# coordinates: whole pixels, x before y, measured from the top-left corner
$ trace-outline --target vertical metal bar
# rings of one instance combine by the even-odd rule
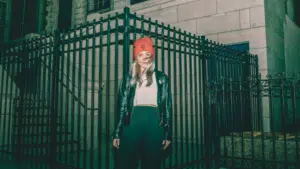
[[[293,80],[292,78],[291,93],[292,91],[292,103],[293,119],[293,126],[296,131],[295,134],[296,135],[295,138],[299,138],[299,136],[297,130],[297,126],[296,117],[297,107],[296,103],[297,99],[296,93],[299,88],[297,87],[296,89],[296,84],[299,79],[298,80],[295,76]],[[296,161],[300,161],[299,148],[299,139],[295,139],[295,142],[296,146],[295,151]],[[298,165],[300,165],[299,163]]]
[[[129,59],[130,51],[129,53],[130,45],[130,15],[130,11],[128,7],[124,8],[124,29],[123,36],[124,44],[123,51],[124,55],[123,60],[123,76],[126,76],[127,72],[128,74],[129,63]]]
[[[281,107],[282,123],[282,129],[284,136],[284,157],[286,163],[287,160],[287,148],[286,131],[286,120],[287,118],[285,110],[285,102],[284,104],[285,96],[285,85],[286,77],[280,77],[280,101]],[[286,169],[287,167],[287,165],[285,162],[284,167]]]
[[[164,23],[162,23],[161,36],[162,34],[161,39],[161,62],[162,60],[161,64],[162,68],[161,66],[163,72],[165,72],[165,42],[164,37],[165,31],[165,27]]]
[[[183,77],[182,70],[182,64],[179,64],[179,70],[180,80],[179,85],[180,91],[179,96],[180,94],[180,139],[181,137],[180,142],[182,144],[180,144],[181,164],[184,164],[184,155],[183,157],[184,151],[183,134],[183,102],[183,86],[182,81]],[[179,31],[179,59],[180,59],[179,63],[183,62],[182,61],[182,43],[182,33],[180,28]]]
[[[10,75],[9,75],[11,67],[12,63],[13,65],[13,60],[9,57],[8,56],[7,63],[5,81],[2,81],[3,84],[5,84],[4,97],[4,103],[0,103],[4,105],[3,108],[3,122],[4,123],[0,124],[0,129],[2,125],[2,129],[1,133],[3,133],[2,139],[1,141],[2,143],[0,145],[2,145],[2,158],[3,160],[7,160],[7,155],[3,155],[7,153],[5,149],[5,148],[7,145],[5,143],[6,138],[8,134],[8,132],[6,135],[6,128],[7,118],[9,113],[7,109],[9,102],[8,104],[9,94],[9,79]],[[4,72],[4,67],[3,70]]]
[[[56,153],[57,143],[56,138],[57,132],[56,128],[57,126],[56,122],[57,118],[58,102],[58,96],[57,98],[58,90],[58,86],[59,66],[60,46],[59,47],[60,39],[60,34],[57,30],[55,33],[55,41],[54,43],[55,51],[52,70],[53,70],[52,81],[52,94],[51,113],[51,149],[50,154],[51,152],[50,159],[51,157],[50,169],[55,169],[56,167]]]
[[[76,78],[77,73],[76,72],[77,54],[77,40],[78,38],[76,33],[72,34],[74,35],[73,50],[73,55],[72,72],[72,96],[71,101],[72,99],[71,112],[71,149],[70,151],[71,155],[70,163],[75,165],[75,160],[74,162],[75,154],[76,150],[74,146],[75,140],[74,136],[75,134],[75,114],[76,110],[75,107],[75,103],[79,104],[80,106],[81,100],[77,100],[77,102],[74,100],[77,99],[75,94],[76,94]],[[78,96],[78,93],[77,94]]]
[[[160,63],[162,63],[162,67],[161,67],[163,72],[165,72],[165,42],[164,38],[165,30],[165,26],[163,22],[162,24],[162,28],[161,32],[162,30],[161,35],[162,35],[161,38],[162,38],[161,41],[162,42],[161,45],[161,58],[162,62]],[[163,168],[166,168],[165,160],[163,160],[163,165],[162,163]]]
[[[114,80],[115,78],[114,89],[115,89],[114,92],[114,97],[115,95],[114,100],[116,101],[118,97],[117,92],[118,94],[118,89],[119,81],[118,76],[119,78],[118,68],[120,67],[119,60],[119,21],[118,16],[115,21],[116,22],[115,25],[115,30],[116,28],[115,35],[115,60],[114,58],[115,62],[115,75]],[[115,107],[114,112],[115,110],[115,114],[114,119],[117,120],[117,106],[113,106]],[[114,125],[115,127],[116,122],[116,120]],[[119,13],[115,14],[118,15],[118,14]],[[133,20],[136,21],[136,20],[137,19]],[[135,37],[135,34],[134,35]]]
[[[141,18],[140,23],[141,21],[141,30],[140,28],[141,32],[139,33],[141,33],[141,37],[144,37],[144,30],[145,32],[144,28],[145,18],[144,20],[144,15],[142,15]]]
[[[215,88],[215,82],[213,78],[213,68],[214,50],[214,46],[212,41],[210,40],[211,41],[207,41],[208,45],[208,55],[210,55],[207,59],[207,77],[206,82],[210,83],[211,87],[210,91],[208,91],[207,96],[207,101],[208,99],[207,106],[207,113],[205,117],[205,122],[206,133],[205,138],[209,140],[205,144],[206,149],[207,167],[210,168],[212,167],[212,159],[213,161],[211,154],[212,146],[213,144],[211,138],[212,140],[212,124],[211,119],[213,103],[213,96]]]
[[[48,77],[50,77],[50,71],[49,71],[51,60],[50,58],[51,54],[51,48],[52,44],[50,39],[48,43],[49,36],[47,35],[45,35],[45,37],[44,41],[45,45],[43,51],[44,55],[43,56],[44,59],[43,64],[43,71],[41,81],[42,79],[42,91],[43,95],[42,98],[43,102],[42,107],[42,125],[41,132],[42,132],[40,141],[40,145],[47,145],[47,146],[40,146],[40,155],[44,157],[47,161],[48,151],[48,132],[49,134],[48,129],[49,124],[48,121],[50,113],[49,114],[50,106],[50,94],[48,89],[47,91],[47,86],[50,85],[50,81]],[[43,166],[41,162],[40,168],[43,168]],[[50,48],[45,47],[49,44]],[[48,165],[44,165],[44,168],[48,167],[46,166]],[[49,60],[48,62],[47,64],[47,60]],[[49,48],[49,52],[48,50]]]
[[[265,149],[264,134],[263,119],[263,112],[260,110],[262,109],[261,104],[262,104],[261,99],[262,93],[260,92],[262,92],[260,87],[258,84],[257,88],[258,86],[258,93],[259,93],[257,101],[258,102],[257,104],[258,112],[262,112],[260,113],[259,113],[261,117],[260,122],[261,130],[261,134],[262,150],[262,168],[264,169],[266,165],[265,164]],[[256,61],[256,65],[258,65],[258,58]],[[261,80],[260,78],[259,80]]]
[[[24,102],[25,86],[25,83],[22,81],[20,85],[20,101],[19,105],[20,109],[19,108],[18,114],[17,133],[18,137],[17,146],[18,147],[17,152],[17,159],[18,167],[20,168],[22,164],[23,160],[23,156],[22,156],[24,151],[23,148],[23,139],[22,135],[23,127],[23,116],[24,110],[23,106]],[[25,41],[22,41],[22,48],[25,55],[22,56],[22,59],[21,72],[24,70],[26,57],[26,46]]]
[[[195,47],[194,54],[194,77],[195,97],[195,123],[196,121],[195,128],[195,137],[196,151],[195,149],[196,155],[195,159],[196,157],[197,167],[195,168],[199,169],[201,166],[200,155],[202,155],[201,151],[202,147],[198,144],[201,144],[199,138],[199,136],[200,138],[202,133],[201,130],[201,126],[199,126],[199,120],[198,120],[200,117],[200,125],[201,123],[201,96],[200,92],[201,86],[200,82],[201,84],[200,78],[201,80],[201,73],[200,75],[201,69],[201,65],[200,67],[201,61],[201,40],[198,36],[194,35],[194,43]],[[198,63],[197,61],[198,58]],[[199,94],[199,98],[198,96]]]
[[[91,143],[90,152],[90,168],[94,168],[94,135],[95,111],[95,74],[95,69],[96,63],[95,65],[95,60],[96,54],[95,56],[96,40],[96,21],[94,18],[92,25],[93,25],[92,28],[93,33],[92,36],[92,70],[91,75],[92,75],[91,79],[92,81],[91,88],[92,86],[91,93],[91,130],[90,145]],[[100,84],[98,84],[98,85],[100,89]]]
[[[36,165],[38,158],[34,153],[36,151],[33,151],[37,148],[35,143],[34,142],[36,135],[36,127],[37,129],[40,125],[36,120],[36,104],[37,86],[37,82],[36,80],[37,78],[35,74],[31,74],[31,76],[33,79],[31,83],[33,83],[31,87],[32,93],[31,91],[30,108],[30,112],[28,115],[30,119],[31,124],[30,141],[30,152],[31,150],[30,156],[31,160],[31,164],[32,168],[34,165],[36,168]],[[31,54],[30,61],[31,65],[30,70],[37,73],[37,65],[36,61],[35,54],[37,51],[31,45],[30,54]],[[36,38],[32,39],[31,38],[31,43],[35,43],[36,42]],[[13,69],[14,71],[14,68]],[[12,85],[11,86],[12,88]]]
[[[29,159],[30,155],[30,139],[29,141],[30,135],[30,130],[32,126],[32,125],[30,122],[30,118],[29,116],[30,112],[31,96],[30,91],[28,91],[30,86],[29,85],[28,81],[26,80],[25,81],[25,102],[24,108],[23,117],[25,117],[25,122],[22,126],[25,131],[21,134],[23,134],[24,146],[25,151],[24,152],[24,157],[25,157],[27,161],[27,165],[28,165],[30,158]],[[28,72],[30,67],[30,52],[29,54],[30,48],[30,44],[29,40],[26,40],[27,51],[26,56],[26,65],[27,65],[24,73],[26,78],[27,79]]]
[[[34,164],[36,164],[39,157],[35,156],[34,152],[36,152],[33,150],[37,148],[35,143],[34,142],[36,134],[36,127],[37,129],[40,125],[40,124],[36,122],[36,114],[35,110],[36,108],[37,82],[37,78],[35,74],[36,73],[34,73],[30,75],[33,79],[31,83],[34,86],[30,86],[32,91],[30,95],[31,98],[30,101],[31,102],[29,106],[30,106],[30,112],[28,115],[30,119],[31,124],[30,141],[30,145],[31,151],[30,155],[32,159],[31,160],[31,165],[33,168]],[[31,64],[30,69],[32,72],[36,72],[37,70],[37,65],[35,56],[36,50],[31,45],[30,54],[31,54],[30,61]],[[32,39],[31,40],[31,44],[35,43],[36,39],[36,38]],[[12,88],[12,85],[11,86]],[[35,166],[36,168],[36,165]]]
[[[189,123],[188,119],[189,115],[188,108],[189,103],[188,100],[188,83],[187,78],[188,74],[187,63],[187,54],[188,56],[187,49],[187,45],[188,47],[187,40],[188,42],[187,37],[188,35],[186,31],[184,31],[184,43],[183,41],[184,47],[184,97],[185,111],[184,109],[185,115],[185,134],[186,154],[186,162],[189,162],[190,158],[190,152],[189,147],[190,149],[189,143],[190,145],[189,138]]]
[[[1,95],[0,100],[1,98],[0,105],[0,122],[2,122],[2,118],[3,119],[4,119],[3,121],[5,121],[4,116],[5,112],[3,109],[2,111],[3,107],[4,104],[3,103],[4,99],[2,98],[5,98],[5,95],[3,91],[4,91],[4,83],[5,85],[4,81],[5,73],[4,74],[5,70],[6,64],[8,64],[8,61],[6,61],[7,56],[5,54],[5,50],[4,48],[3,53],[1,56],[2,63],[1,64],[2,70],[1,77],[1,81],[0,86],[1,84],[0,91],[0,97]],[[3,151],[4,145],[1,151],[0,158],[0,160],[4,160],[3,159],[4,152]],[[0,132],[1,130],[1,124],[0,125]],[[3,145],[3,144],[4,143],[0,144]]]
[[[44,158],[39,152],[40,148],[39,147],[41,146],[38,146],[42,131],[41,128],[43,127],[42,122],[43,118],[44,118],[41,112],[42,102],[41,104],[42,96],[41,88],[42,84],[41,77],[42,69],[41,71],[42,65],[42,48],[39,48],[36,53],[36,57],[37,75],[37,90],[36,95],[37,99],[36,102],[36,106],[37,112],[35,113],[36,123],[41,125],[37,127],[35,131],[36,137],[35,142],[36,148],[35,155],[36,157],[40,157],[40,159],[37,158],[35,166],[37,168],[39,168],[40,164],[39,163],[44,160]],[[41,39],[42,39],[41,37],[37,39],[37,42],[42,42]],[[17,89],[16,88],[15,93],[17,93]],[[43,36],[42,34],[41,36]]]
[[[98,130],[97,134],[98,142],[98,168],[102,168],[102,136],[101,138],[102,132],[102,122],[103,124],[102,114],[103,110],[102,109],[102,94],[100,90],[101,90],[102,89],[98,90],[98,127],[97,125]],[[103,57],[103,19],[101,16],[99,25],[100,27],[99,44],[99,71],[98,75],[99,83],[101,83],[102,85],[103,77],[103,73],[102,75],[103,67],[102,61]]]
[[[85,53],[84,68],[85,66],[84,72],[85,76],[84,77],[84,103],[85,109],[84,107],[83,132],[83,168],[87,168],[87,116],[88,110],[87,112],[88,98],[88,86],[89,68],[88,70],[89,62],[89,27],[87,26],[85,26],[85,37],[86,35],[85,42]],[[89,23],[86,24],[89,25]]]
[[[34,122],[32,118],[32,112],[34,104],[33,101],[33,94],[32,83],[29,83],[28,86],[28,102],[27,104],[28,110],[26,115],[28,119],[28,125],[27,123],[28,129],[28,135],[25,136],[26,139],[28,144],[28,152],[27,156],[29,161],[30,159],[30,164],[29,162],[28,166],[32,166],[34,158],[33,153],[34,146],[33,143],[33,132],[34,126],[38,126],[38,124],[34,124]],[[33,66],[32,59],[32,46],[29,46],[28,49],[28,70],[29,72],[31,71]],[[30,40],[26,43],[32,45],[34,41]],[[26,76],[26,77],[30,75],[29,74],[28,72]]]
[[[152,19],[150,18],[148,18],[148,33],[151,34],[153,32],[151,31],[152,25]]]
[[[16,131],[15,128],[17,115],[16,114],[17,108],[16,110],[17,105],[15,101],[17,100],[17,94],[16,94],[18,91],[17,80],[15,77],[15,81],[14,82],[16,87],[15,87],[14,91],[14,95],[11,95],[11,99],[12,105],[10,106],[13,106],[11,116],[13,118],[12,122],[12,126],[10,123],[9,126],[12,127],[8,130],[13,130],[8,132],[11,133],[11,138],[9,136],[8,141],[8,152],[14,155],[15,151],[15,135]],[[14,64],[17,64],[16,67],[17,70],[13,69],[14,73],[13,76],[16,77],[18,70],[19,65],[18,64],[18,59],[16,55],[10,57],[15,61]],[[2,109],[2,100],[3,94],[1,90],[2,87],[0,87],[0,124],[1,122],[1,118],[3,114]],[[0,53],[0,66],[4,63],[1,63],[2,57],[4,57],[5,56],[1,55],[1,50]],[[5,153],[0,151],[0,154],[4,154]],[[4,71],[4,67],[2,67],[3,73]],[[12,158],[8,160],[14,160],[12,156]],[[0,86],[3,85],[3,83],[1,83]],[[0,130],[1,132],[1,128],[0,126]],[[12,144],[9,143],[12,142]],[[11,139],[11,141],[9,140]],[[1,157],[0,159],[1,161]]]
[[[255,89],[253,89],[254,85],[258,85],[257,82],[258,82],[256,78],[254,77],[253,76],[253,70],[255,69],[252,69],[250,74],[250,84],[249,82],[250,88],[249,86],[250,92],[250,98],[252,98],[251,101],[251,110],[252,118],[251,135],[251,160],[254,160],[255,153],[254,140],[254,131],[257,129],[255,128],[256,122],[256,118],[254,113],[255,111],[255,94],[258,94],[255,91]],[[253,68],[253,60],[254,60],[252,56],[250,58],[250,63]],[[252,167],[250,168],[254,168],[253,161],[250,166]]]
[[[70,112],[69,108],[70,102],[70,94],[73,95],[76,93],[71,93],[70,86],[70,82],[74,82],[70,80],[70,71],[71,65],[70,67],[71,61],[70,63],[71,57],[70,55],[71,51],[71,42],[70,44],[71,35],[70,37],[71,32],[67,32],[67,40],[68,38],[67,45],[67,65],[63,64],[60,65],[62,65],[61,68],[62,74],[64,77],[65,65],[67,70],[66,75],[66,88],[64,93],[65,95],[65,100],[60,101],[62,105],[61,108],[64,104],[65,108],[65,112],[62,112],[60,119],[64,118],[64,122],[61,120],[61,123],[59,124],[61,127],[61,129],[59,135],[64,135],[64,141],[60,142],[60,147],[64,145],[64,162],[67,166],[68,162],[68,153],[69,139],[68,139],[70,135],[69,134],[69,120]],[[65,59],[65,53],[62,53],[62,61],[66,60]],[[64,50],[65,45],[64,44],[66,43],[63,43],[62,47]],[[63,92],[63,87],[61,90],[62,94]],[[64,81],[61,81],[61,83],[64,83]],[[63,125],[64,127],[64,132],[63,129]],[[63,99],[63,97],[60,98]],[[65,101],[65,105],[64,103]]]
[[[224,45],[221,45],[220,49],[221,55],[221,67],[222,75],[220,78],[221,89],[220,96],[220,105],[221,103],[220,110],[221,108],[220,115],[220,137],[223,136],[222,140],[223,142],[223,149],[222,151],[220,146],[220,151],[222,152],[223,150],[223,154],[225,157],[227,152],[226,143],[226,128],[227,130],[226,122],[227,112],[226,96],[227,89],[226,85],[227,71],[227,65],[226,54],[224,51]],[[226,166],[226,163],[227,159],[224,159]],[[220,140],[221,142],[221,137]]]
[[[193,65],[193,61],[195,64],[196,60],[195,58],[196,54],[196,49],[195,36],[192,36],[190,32],[189,34],[189,42],[190,46],[189,55],[190,55],[189,60],[189,68],[190,77],[189,81],[190,87],[190,112],[191,112],[190,116],[190,120],[191,124],[190,123],[191,133],[191,160],[194,161],[195,161],[195,142],[194,129],[195,131],[194,124],[194,117],[196,113],[196,112],[198,110],[194,109],[194,101],[193,96],[197,94],[193,92],[193,80],[194,82],[197,80],[192,77],[196,77],[192,74],[196,74],[196,68],[194,63]],[[195,164],[193,161],[192,165],[192,169],[194,168],[194,164]],[[192,41],[193,38],[193,43]],[[193,45],[193,49],[192,47]]]
[[[179,155],[178,146],[178,111],[177,100],[178,96],[177,83],[178,78],[177,80],[177,43],[176,45],[177,40],[176,38],[177,36],[176,29],[174,26],[173,30],[174,29],[172,40],[173,40],[173,59],[174,73],[173,77],[174,91],[174,99],[173,99],[175,104],[174,105],[174,123],[175,121],[174,130],[175,139],[173,144],[175,145],[175,168],[178,168],[178,153]]]
[[[82,23],[79,28],[79,38],[80,36],[79,43],[79,62],[78,67],[79,65],[78,72],[78,102],[79,102],[77,106],[78,111],[77,118],[77,123],[78,121],[77,128],[77,138],[78,142],[77,147],[77,157],[76,159],[77,163],[77,167],[81,167],[81,134],[82,130],[81,119],[81,107],[80,103],[82,99],[81,92],[82,79],[82,67],[83,47],[82,40],[83,42],[82,36],[83,38],[83,28]],[[83,108],[85,108],[84,106]]]
[[[158,20],[155,20],[155,47],[156,45],[155,52],[155,56],[158,56],[158,29],[159,23],[158,25]],[[155,65],[159,66],[158,65],[158,59],[155,59]]]
[[[268,88],[269,88],[268,92],[269,98],[268,97],[269,101],[269,107],[270,105],[269,111],[271,123],[272,140],[272,145],[273,151],[272,156],[273,160],[276,160],[276,146],[275,129],[275,122],[274,120],[275,116],[274,118],[273,103],[274,105],[273,100],[273,95],[272,84],[273,86],[271,77],[266,80],[267,82],[268,80]]]
[[[231,123],[230,131],[231,139],[231,167],[235,167],[235,162],[233,156],[234,158],[234,148],[235,150],[234,137],[233,133],[234,131],[234,126],[233,122],[234,118],[234,114],[233,110],[234,104],[233,97],[234,99],[233,83],[233,73],[232,75],[233,69],[232,71],[233,67],[232,64],[231,64],[230,74],[229,87],[230,85],[229,89],[230,97],[229,96],[230,100],[229,103],[230,107]],[[232,63],[233,62],[231,57],[231,63]]]
[[[38,110],[39,108],[38,114],[39,118],[39,122],[37,122],[41,124],[41,126],[37,132],[40,133],[40,138],[37,139],[37,145],[42,145],[44,141],[44,137],[45,131],[44,132],[45,120],[46,117],[45,112],[45,107],[46,109],[45,103],[46,93],[47,95],[45,88],[46,80],[46,76],[45,71],[47,66],[46,63],[45,59],[46,59],[47,48],[45,47],[47,44],[46,38],[47,38],[45,34],[42,34],[39,40],[40,45],[41,44],[45,44],[40,49],[39,57],[40,65],[39,76],[38,80],[40,84],[39,85],[39,93],[40,93],[38,97],[39,97],[39,103]],[[46,159],[43,148],[43,146],[39,146],[39,148],[37,148],[37,156],[39,156],[43,158],[43,160]],[[39,161],[39,163],[38,168],[42,169],[42,163],[44,162]]]
[[[51,86],[54,82],[52,80],[52,74],[54,74],[53,68],[52,68],[54,63],[52,62],[54,62],[53,58],[55,54],[55,48],[56,48],[54,40],[55,40],[53,35],[52,32],[49,36],[50,39],[49,44],[50,46],[48,60],[48,68],[46,69],[45,70],[48,77],[47,78],[46,87],[47,85],[47,94],[49,95],[48,99],[49,98],[47,107],[48,107],[47,115],[46,130],[46,139],[45,137],[47,147],[45,152],[49,158],[48,160],[49,168],[51,169],[51,163],[52,165],[51,156],[51,148],[47,148],[49,147],[47,146],[51,147],[51,136],[50,129],[51,121],[50,123],[52,108],[52,104],[53,100],[51,94],[52,90]],[[47,51],[47,49],[44,50]]]
[[[133,41],[137,40],[136,39],[137,25],[137,18],[136,20],[137,16],[136,12],[134,12],[133,17],[133,29],[134,27],[133,34]]]
[[[176,73],[172,74],[174,75],[172,77],[171,66],[171,40],[170,33],[171,29],[169,24],[168,25],[167,30],[168,46],[167,48],[168,52],[167,51],[168,58],[168,74],[170,79],[174,78],[175,75],[176,77]],[[169,167],[171,167],[172,166],[173,158],[169,158]],[[171,91],[173,86],[173,89],[175,85],[176,87],[176,83],[171,83]],[[149,18],[149,32],[151,31],[151,27],[150,25],[151,21]],[[172,116],[173,118],[175,113],[173,112],[172,112]],[[173,146],[169,147],[173,149]],[[171,80],[169,81],[171,82]],[[173,140],[172,141],[173,143]]]
[[[110,138],[108,133],[110,133],[110,96],[110,85],[109,83],[111,79],[109,78],[111,77],[110,70],[110,49],[111,43],[110,45],[111,37],[111,28],[110,15],[108,15],[107,28],[107,61],[106,66],[107,64],[106,81],[107,90],[106,93],[106,127],[105,125],[106,131],[106,143],[108,143],[110,142]],[[109,168],[110,162],[110,144],[106,144],[106,168]]]
[[[59,137],[58,152],[57,157],[60,162],[62,162],[62,149],[63,143],[62,145],[63,139],[63,131],[62,133],[63,127],[63,119],[65,115],[63,112],[64,112],[64,107],[66,108],[67,105],[65,96],[68,95],[68,90],[67,86],[64,90],[64,83],[66,80],[66,85],[69,83],[68,78],[67,76],[65,81],[64,76],[65,71],[64,69],[65,61],[64,63],[65,57],[65,53],[69,51],[70,49],[70,44],[67,45],[67,51],[65,51],[65,44],[63,44],[62,47],[62,55],[60,58],[61,62],[60,81],[61,81],[60,85],[60,89],[58,89],[60,94],[59,101],[60,105],[58,115],[59,113],[58,120],[58,128],[59,132],[58,139]],[[71,38],[69,37],[71,36],[67,35],[68,40]],[[64,93],[65,91],[65,95]],[[68,60],[68,57],[67,58]]]
[[[241,76],[244,75],[243,68],[248,65],[246,65],[244,64],[242,59],[246,59],[244,58],[240,58],[244,56],[240,55],[238,56],[240,57],[239,64],[239,74],[240,72],[238,79],[239,77],[239,93],[240,111],[239,111],[241,115],[239,123],[241,125],[239,125],[241,136],[241,141],[242,161],[241,165],[244,166],[245,164],[245,159],[244,142],[244,133],[245,129],[247,130],[244,125],[246,125],[243,122],[244,120],[247,121],[247,119],[243,119],[244,105],[243,107],[244,100],[246,95],[243,94],[244,90],[243,85],[244,81],[244,77]]]
[[[202,158],[203,154],[203,131],[203,121],[202,110],[201,88],[203,91],[202,83],[203,81],[202,76],[203,68],[201,65],[201,61],[203,64],[205,60],[204,51],[202,50],[206,50],[202,47],[204,46],[200,36],[197,37],[198,57],[198,62],[196,62],[196,55],[195,58],[194,62],[195,72],[195,92],[196,94],[195,101],[197,101],[195,105],[196,113],[195,111],[196,125],[196,160],[199,161],[200,164],[197,165],[197,169],[203,168]],[[198,74],[196,73],[197,71],[198,73]],[[196,67],[197,65],[197,69]],[[197,78],[198,76],[198,80]],[[198,96],[199,94],[199,98]]]
[[[203,127],[204,135],[203,133],[204,138],[204,142],[202,142],[204,152],[201,154],[204,155],[204,167],[205,169],[209,169],[209,164],[211,163],[207,160],[209,160],[208,152],[209,140],[207,136],[207,117],[208,111],[207,113],[208,108],[207,91],[206,85],[205,84],[207,81],[207,67],[209,56],[208,50],[209,50],[208,42],[205,38],[203,35],[201,38],[201,42],[203,43],[203,47],[202,49],[204,50],[202,64],[202,77],[203,93]]]

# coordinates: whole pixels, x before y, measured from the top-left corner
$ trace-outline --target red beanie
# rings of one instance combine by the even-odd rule
[[[147,52],[151,53],[152,57],[153,60],[154,58],[154,49],[152,39],[149,37],[145,37],[143,38],[137,39],[134,43],[134,59],[136,59],[136,57],[139,53],[143,51],[147,51]]]

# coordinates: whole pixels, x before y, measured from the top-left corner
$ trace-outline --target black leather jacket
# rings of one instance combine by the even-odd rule
[[[156,80],[158,88],[157,93],[157,100],[160,118],[160,126],[164,128],[165,136],[165,140],[172,140],[172,99],[171,95],[170,82],[168,76],[161,71],[155,70]],[[131,75],[129,74],[122,79],[120,84],[118,98],[118,115],[119,115],[116,127],[113,136],[114,139],[119,139],[121,134],[122,128],[127,125],[130,125],[130,121],[132,116],[133,104],[135,92],[136,85],[131,85],[130,83]]]

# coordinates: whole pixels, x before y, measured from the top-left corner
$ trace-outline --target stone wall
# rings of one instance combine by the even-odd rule
[[[50,32],[52,32],[56,30],[57,28],[58,22],[59,0],[46,0],[46,20],[45,31]]]
[[[140,15],[144,15],[146,17],[150,17],[155,20],[174,26],[195,34],[207,36],[210,40],[214,40],[226,44],[239,43],[248,41],[250,44],[250,52],[254,54],[258,54],[259,58],[260,69],[262,73],[266,74],[267,67],[266,50],[266,40],[264,6],[264,0],[150,0],[134,5],[129,5],[128,1],[120,0],[114,0],[114,11],[108,12],[103,14],[93,13],[88,15],[87,18],[89,21],[100,18],[100,16],[111,14],[117,12],[122,12],[125,6],[129,6],[132,11]]]
[[[87,2],[87,0],[73,0],[72,5],[72,27],[73,27],[82,23],[85,23],[86,21]]]

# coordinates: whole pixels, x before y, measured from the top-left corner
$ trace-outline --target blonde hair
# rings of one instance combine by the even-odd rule
[[[142,76],[141,71],[139,64],[136,63],[136,61],[134,61],[131,66],[131,74],[132,76],[130,82],[131,85],[138,84],[139,84],[140,87],[141,85],[143,81],[144,80],[140,77]],[[152,76],[154,72],[155,68],[155,65],[153,61],[152,63],[148,65],[148,66],[144,72],[144,74],[146,74],[147,83],[146,86],[150,86],[153,82],[153,80]]]

